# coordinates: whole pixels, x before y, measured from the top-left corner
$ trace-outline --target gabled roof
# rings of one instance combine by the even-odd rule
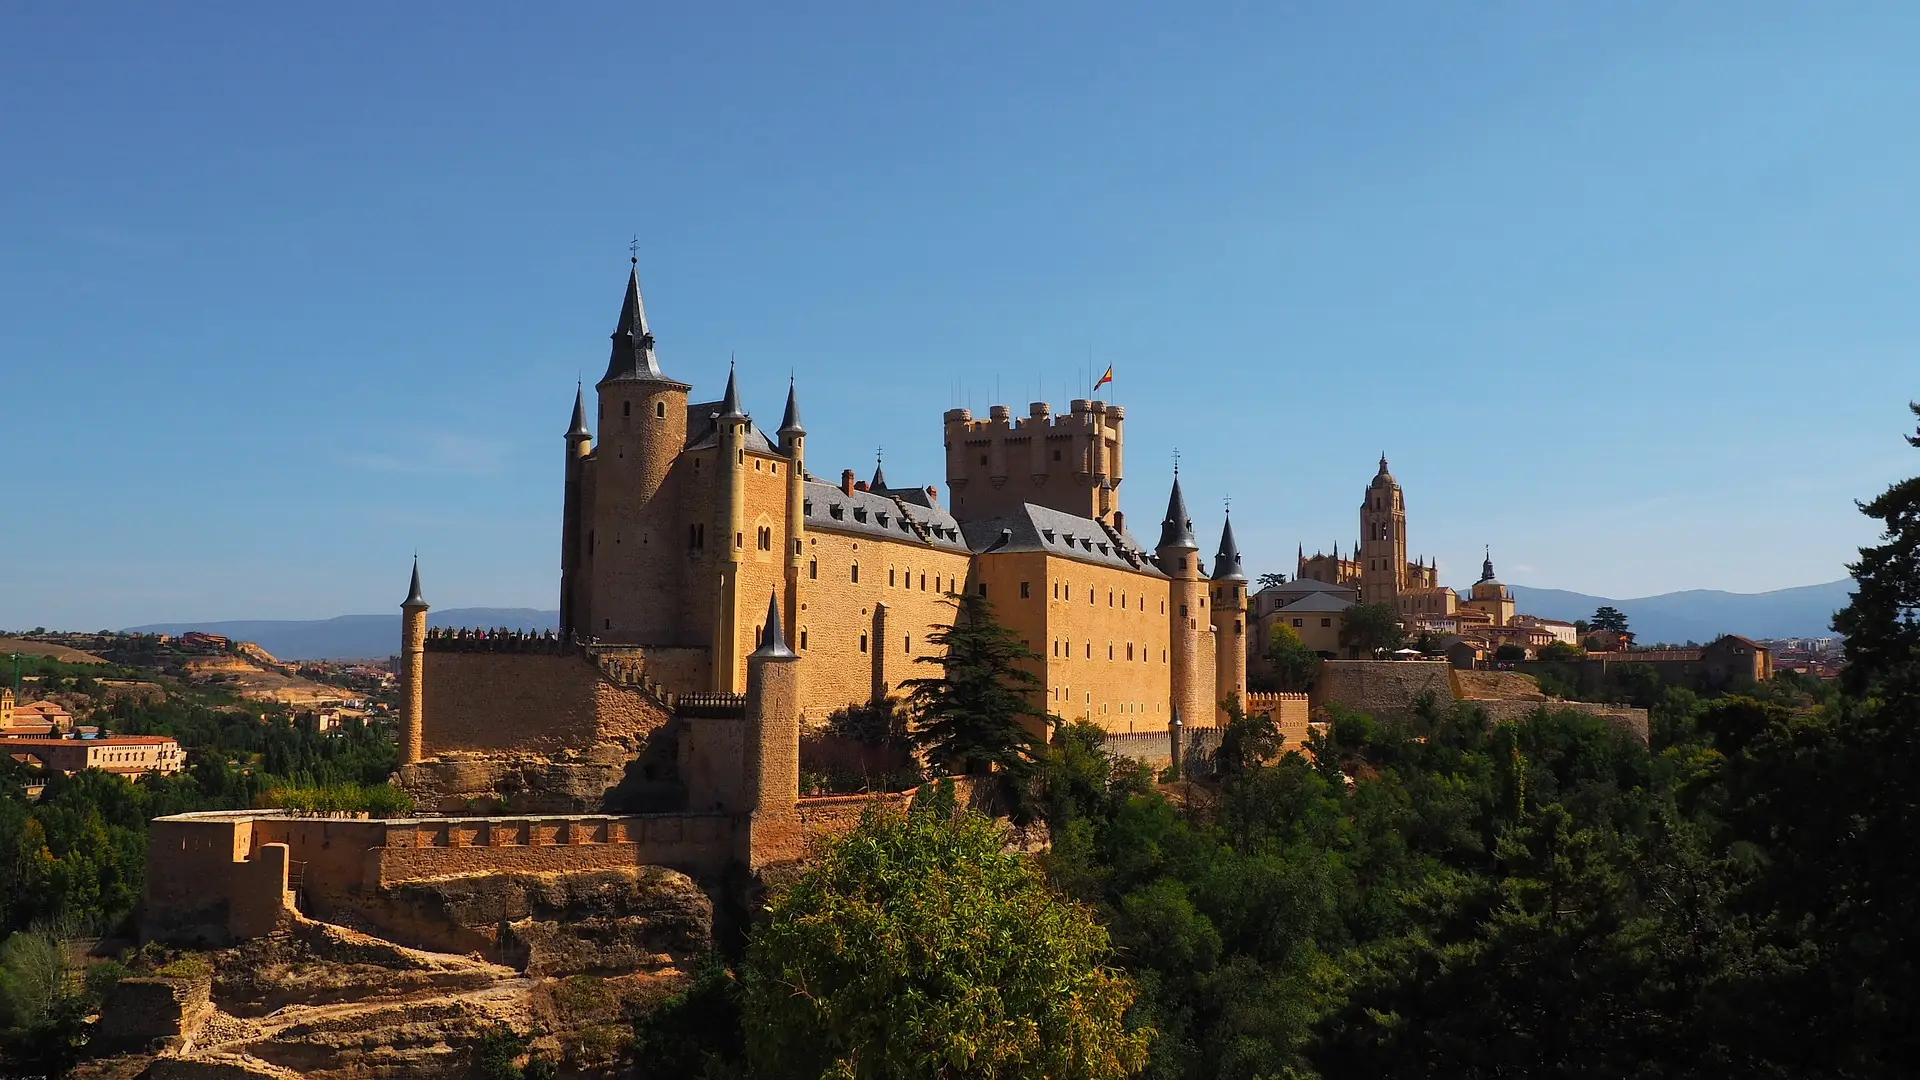
[[[1295,580],[1265,587],[1255,594],[1256,597],[1299,595],[1303,596],[1313,593],[1357,593],[1356,586],[1337,584],[1297,577]]]
[[[1276,614],[1303,613],[1326,613],[1343,611],[1354,606],[1355,601],[1325,593],[1312,593],[1277,609]]]

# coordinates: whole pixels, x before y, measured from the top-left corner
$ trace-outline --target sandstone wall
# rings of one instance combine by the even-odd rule
[[[1247,715],[1267,714],[1272,717],[1281,736],[1283,750],[1300,749],[1308,739],[1311,704],[1308,694],[1257,692],[1247,695],[1243,708]]]
[[[1625,706],[1585,702],[1553,700],[1475,700],[1470,703],[1485,713],[1490,723],[1522,720],[1541,709],[1578,712],[1597,717],[1628,734],[1644,745],[1649,741],[1649,715],[1647,710]]]
[[[1363,661],[1323,661],[1309,702],[1316,708],[1330,704],[1368,714],[1378,719],[1409,716],[1416,702],[1424,695],[1430,695],[1442,706],[1453,700],[1450,664],[1444,660]]]

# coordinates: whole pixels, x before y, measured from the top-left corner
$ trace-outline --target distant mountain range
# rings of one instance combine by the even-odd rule
[[[176,635],[195,630],[253,642],[281,660],[334,659],[384,659],[398,653],[401,627],[399,614],[346,615],[324,620],[256,620],[153,624],[127,628],[126,632]],[[493,608],[430,610],[429,625],[436,627],[504,627],[517,630],[539,631],[557,628],[558,612],[521,608],[499,609]]]
[[[1611,605],[1626,614],[1630,627],[1639,643],[1709,641],[1728,632],[1754,638],[1816,637],[1833,635],[1830,623],[1833,613],[1848,604],[1855,583],[1849,577],[1827,583],[1749,594],[1709,590],[1689,590],[1633,599],[1613,599],[1560,590],[1510,585],[1519,612],[1569,621],[1590,618],[1598,606]]]
[[[1845,578],[1834,582],[1753,594],[1692,590],[1633,599],[1613,599],[1560,590],[1511,585],[1519,612],[1570,621],[1590,618],[1597,607],[1609,604],[1623,611],[1640,642],[1707,641],[1729,632],[1756,638],[1826,636],[1832,613],[1847,603],[1853,582]],[[128,632],[178,634],[193,629],[256,643],[279,659],[382,659],[398,653],[400,621],[396,614],[350,615],[323,620],[268,620],[154,624],[127,628]],[[432,610],[429,624],[438,627],[495,627],[539,631],[557,628],[558,612],[523,608]]]

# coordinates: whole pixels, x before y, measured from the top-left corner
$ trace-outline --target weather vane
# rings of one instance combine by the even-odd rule
[[[630,259],[633,264],[637,265],[637,257],[638,239],[636,233],[630,242],[629,248],[630,250]]]

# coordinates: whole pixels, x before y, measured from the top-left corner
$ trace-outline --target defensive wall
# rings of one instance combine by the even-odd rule
[[[386,818],[351,816],[296,816],[277,810],[191,813],[155,819],[151,824],[141,928],[142,939],[220,945],[270,932],[283,924],[292,908],[317,919],[363,922],[403,943],[465,951],[470,943],[457,927],[432,925],[393,894],[396,885],[484,874],[557,874],[654,866],[669,867],[711,884],[736,860],[755,868],[799,858],[817,840],[846,833],[869,808],[902,809],[914,792],[885,795],[798,799],[786,813],[695,813]],[[956,778],[956,797],[964,806],[981,797],[975,778]]]
[[[1583,713],[1601,718],[1644,743],[1648,738],[1648,712],[1642,709],[1616,705],[1552,699],[1540,692],[1532,680],[1457,670],[1446,660],[1398,660],[1390,661],[1323,661],[1310,702],[1315,709],[1331,704],[1382,719],[1410,717],[1423,697],[1442,704],[1465,700],[1483,712],[1492,723],[1521,719],[1542,708]]]
[[[1170,726],[1158,731],[1109,732],[1104,741],[1104,750],[1110,756],[1127,758],[1157,768],[1171,765],[1175,737],[1181,741],[1181,761],[1197,765],[1211,759],[1220,747],[1224,728],[1212,725],[1184,725],[1177,731]],[[1307,694],[1257,692],[1247,694],[1242,710],[1249,716],[1267,715],[1272,717],[1281,736],[1282,752],[1303,748],[1309,735],[1310,699]]]

